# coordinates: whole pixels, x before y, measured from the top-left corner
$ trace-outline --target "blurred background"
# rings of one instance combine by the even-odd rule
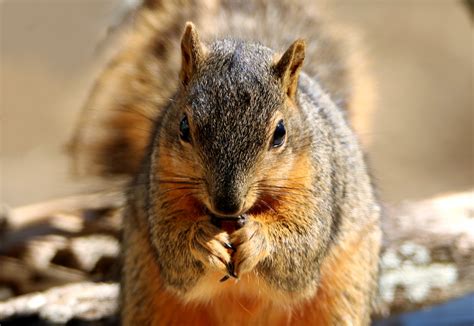
[[[419,0],[387,1],[379,0],[329,1],[329,8],[336,18],[360,30],[365,38],[364,45],[376,82],[378,102],[372,125],[365,133],[372,140],[368,150],[371,163],[383,199],[389,202],[428,197],[436,194],[467,189],[473,186],[473,25],[467,6],[458,1],[440,0],[427,1]],[[71,134],[82,105],[97,75],[105,61],[106,38],[112,28],[120,23],[126,12],[137,1],[113,0],[3,0],[0,7],[1,13],[0,117],[1,165],[0,202],[13,207],[81,191],[85,186],[70,178],[63,146]]]
[[[367,151],[381,197],[387,203],[397,203],[472,189],[474,184],[474,98],[474,34],[472,15],[466,2],[446,0],[328,0],[328,9],[337,22],[342,22],[361,32],[364,50],[376,84],[377,105],[371,126],[361,132],[368,143]],[[64,147],[73,131],[83,104],[98,74],[106,62],[114,31],[139,0],[0,0],[0,206],[15,207],[90,190],[90,180],[73,180]],[[84,247],[83,256],[89,257],[94,248],[110,248],[109,267],[119,252],[117,239],[101,238]],[[451,302],[437,313],[456,315],[468,312],[472,321],[473,294],[466,298]],[[29,266],[7,257],[2,262],[6,271],[0,279],[17,275],[5,268],[7,262],[18,271],[27,271],[25,278],[35,283],[39,274],[35,265],[30,276]],[[77,262],[67,260],[62,239],[51,262],[63,266],[51,274],[69,267],[69,273],[75,269]],[[432,325],[441,318],[432,314],[428,317],[420,315],[417,323],[403,325]],[[439,223],[442,229],[457,217],[456,212],[450,212],[448,223]],[[77,281],[88,278],[75,272],[67,276]],[[33,243],[33,257],[43,250],[37,243]],[[30,291],[13,288],[6,296]],[[3,228],[0,213],[0,237]],[[97,257],[94,269],[101,264]],[[11,243],[0,241],[0,247]],[[463,224],[452,223],[462,229]],[[402,318],[393,324],[402,324]],[[472,209],[467,214],[472,219]],[[458,247],[449,242],[448,247]]]

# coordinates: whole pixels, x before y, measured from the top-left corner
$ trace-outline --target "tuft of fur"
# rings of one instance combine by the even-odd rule
[[[97,109],[97,113],[86,112],[71,148],[84,165],[103,175],[125,174],[134,178],[128,190],[124,220],[123,243],[122,316],[124,324],[261,324],[367,325],[370,320],[370,307],[376,288],[380,239],[379,219],[380,211],[358,141],[345,119],[345,112],[355,98],[348,90],[351,84],[350,67],[336,37],[319,16],[315,16],[311,4],[303,1],[261,1],[241,6],[239,1],[197,1],[182,1],[181,6],[165,1],[147,1],[139,10],[123,49],[102,75],[86,107]],[[211,216],[246,215],[246,225],[230,234],[211,223]],[[273,146],[275,127],[283,122],[287,133],[282,144]],[[189,135],[182,138],[182,121],[189,125]],[[181,30],[189,16],[196,24],[187,23],[183,35]],[[293,38],[303,36],[306,40],[292,42]],[[229,276],[233,278],[222,283],[218,280]]]

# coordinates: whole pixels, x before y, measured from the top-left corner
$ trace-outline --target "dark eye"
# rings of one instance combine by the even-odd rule
[[[180,137],[184,142],[188,142],[188,144],[191,140],[190,129],[187,117],[185,116],[184,116],[181,121],[180,124]]]
[[[272,147],[279,147],[284,143],[286,132],[286,130],[284,125],[283,120],[280,120],[277,125],[274,132],[272,143]]]

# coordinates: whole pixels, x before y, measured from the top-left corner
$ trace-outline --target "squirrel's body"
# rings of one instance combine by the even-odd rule
[[[198,16],[194,6],[180,8],[165,2],[148,1],[137,16],[138,20],[125,48],[101,78],[88,105],[101,110],[100,122],[109,133],[91,149],[88,142],[94,140],[90,125],[79,131],[74,144],[77,153],[84,147],[101,168],[102,173],[126,173],[133,175],[124,216],[122,300],[122,319],[125,324],[279,325],[294,324],[329,325],[365,325],[369,323],[371,305],[375,294],[380,241],[379,210],[361,150],[341,111],[324,89],[329,90],[351,110],[356,100],[345,92],[352,79],[345,74],[331,78],[331,70],[319,74],[318,61],[322,66],[325,58],[310,60],[324,49],[311,49],[305,59],[305,42],[297,41],[283,54],[247,40],[229,39],[201,42],[193,25],[188,24],[181,40],[181,57],[177,47],[183,19],[198,21],[216,16],[230,27],[220,31],[229,36],[239,21],[242,30],[253,30],[239,10],[231,14],[236,2],[226,2],[221,13],[216,3]],[[245,216],[245,224],[233,232],[218,228],[212,220],[230,216]],[[257,4],[255,8],[264,10],[267,24],[285,14],[266,4]],[[290,28],[292,20],[283,23],[278,39],[283,41],[303,35]],[[315,18],[303,13],[301,6],[295,10],[302,15],[298,26]],[[272,40],[256,33],[261,43],[272,45]],[[319,82],[300,71],[304,61],[303,71],[318,75]],[[292,4],[281,1],[277,4],[291,11]],[[333,59],[343,54],[332,52]],[[205,31],[204,40],[211,39]],[[319,24],[318,33],[324,35]]]

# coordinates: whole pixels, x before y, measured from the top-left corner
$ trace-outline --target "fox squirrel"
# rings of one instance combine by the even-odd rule
[[[269,325],[294,324],[323,325],[368,325],[376,288],[380,239],[379,219],[380,211],[358,141],[345,120],[344,113],[358,100],[346,90],[352,80],[343,52],[337,45],[338,38],[329,32],[307,3],[295,1],[256,2],[243,9],[237,1],[189,1],[145,1],[136,14],[132,29],[124,42],[124,46],[99,79],[87,104],[85,114],[72,142],[72,151],[77,161],[103,175],[126,174],[133,178],[128,188],[123,227],[123,272],[121,286],[121,312],[124,325],[178,324]],[[253,41],[253,36],[274,47],[280,46],[300,31],[314,28],[317,38],[308,38],[310,46],[300,39],[280,53]],[[213,26],[238,39],[222,38],[212,41]],[[183,23],[189,19],[195,21],[200,31],[191,23]]]

